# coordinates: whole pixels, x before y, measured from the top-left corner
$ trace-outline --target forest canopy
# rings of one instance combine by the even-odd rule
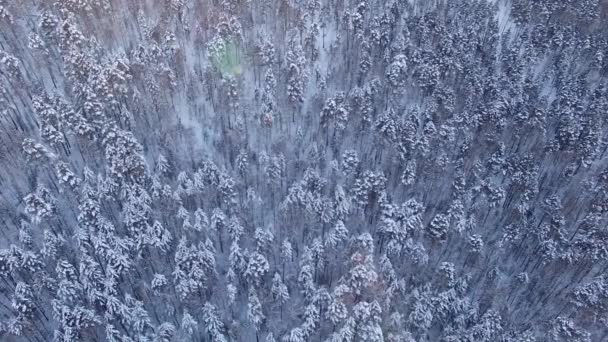
[[[607,341],[608,333],[608,2],[601,0],[45,0],[16,1],[0,0],[0,341],[217,342],[409,342],[424,341],[457,342]]]

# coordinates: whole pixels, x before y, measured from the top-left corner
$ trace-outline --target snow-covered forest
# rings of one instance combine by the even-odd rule
[[[0,341],[245,342],[459,342],[608,341],[608,0],[0,0]]]

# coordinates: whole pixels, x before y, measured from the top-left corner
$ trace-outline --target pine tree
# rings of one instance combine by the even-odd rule
[[[263,312],[262,306],[254,289],[250,289],[248,298],[247,311],[247,318],[254,328],[256,332],[256,340],[259,340],[258,331],[260,330],[266,319],[266,317]]]
[[[281,320],[283,316],[283,305],[288,301],[290,297],[287,286],[283,282],[279,273],[275,273],[274,278],[273,276],[271,291],[273,299],[279,303],[281,314]]]

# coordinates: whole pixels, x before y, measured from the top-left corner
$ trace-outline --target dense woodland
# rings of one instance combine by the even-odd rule
[[[608,333],[608,2],[595,0],[25,0],[0,0],[0,341],[245,342],[458,342],[607,341]]]

